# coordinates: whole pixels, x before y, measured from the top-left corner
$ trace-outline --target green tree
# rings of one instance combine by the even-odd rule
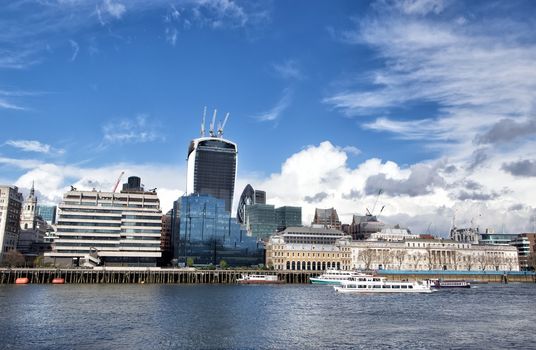
[[[44,266],[44,258],[41,254],[40,256],[38,256],[34,259],[33,264],[34,267],[40,267]]]
[[[188,267],[192,267],[194,264],[194,259],[192,257],[188,257],[186,260],[186,264]]]
[[[15,250],[11,250],[7,252],[6,252],[3,257],[3,265],[13,267],[21,267],[25,265],[25,260],[24,255],[19,252]]]
[[[224,259],[220,260],[219,265],[221,269],[225,269],[229,267],[228,263],[224,260],[222,260]]]

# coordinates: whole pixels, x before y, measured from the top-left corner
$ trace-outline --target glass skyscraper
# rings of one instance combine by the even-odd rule
[[[192,194],[209,195],[225,201],[225,210],[230,213],[232,208],[235,181],[237,166],[237,145],[220,137],[211,136],[194,139],[190,144],[188,152],[187,187],[187,193]]]
[[[302,226],[302,208],[293,206],[283,206],[275,209],[275,218],[277,227],[277,231],[281,231],[286,229],[288,227],[298,227]]]
[[[186,263],[190,257],[195,264],[212,264],[217,265],[222,260],[233,266],[247,266],[260,264],[264,262],[264,248],[262,243],[255,238],[247,236],[246,233],[225,208],[225,201],[209,195],[192,194],[180,198],[174,203],[173,224],[173,241],[175,252],[175,257],[179,263]]]
[[[245,207],[246,217],[245,224],[250,235],[255,237],[262,238],[266,238],[275,233],[277,225],[276,224],[275,210],[273,205],[261,204],[252,204]]]

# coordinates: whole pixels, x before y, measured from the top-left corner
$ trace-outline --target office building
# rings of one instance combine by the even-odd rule
[[[245,210],[246,206],[254,204],[266,204],[266,191],[254,190],[253,188],[249,183],[244,189],[241,195],[238,203],[237,212],[237,219],[240,224],[245,224],[246,219],[245,216]]]
[[[245,217],[246,215],[245,225],[249,236],[260,238],[266,238],[276,232],[277,225],[276,224],[275,209],[273,205],[261,204],[250,204],[245,207]]]
[[[0,188],[0,264],[3,260],[4,254],[12,250],[16,250],[20,227],[20,218],[23,199],[22,195],[16,186],[2,186]]]
[[[283,206],[275,209],[275,217],[276,221],[277,231],[282,231],[289,227],[298,227],[302,226],[302,208],[294,206]]]
[[[172,238],[175,249],[174,257],[180,265],[190,263],[198,265],[218,265],[222,259],[231,266],[248,266],[261,264],[264,262],[263,255],[263,243],[254,237],[247,236],[247,232],[238,224],[235,218],[231,218],[230,213],[225,209],[225,200],[206,195],[194,194],[180,197],[175,203],[172,218]],[[176,223],[178,219],[178,233]]]
[[[237,167],[237,145],[234,143],[223,138],[223,130],[227,117],[222,126],[218,128],[217,136],[214,129],[216,110],[209,130],[210,136],[205,138],[204,129],[204,118],[202,125],[201,137],[191,141],[188,151],[187,160],[188,164],[187,169],[187,194],[192,194],[209,195],[225,201],[225,210],[230,213],[232,207],[234,190]]]
[[[37,215],[41,216],[46,222],[50,225],[56,224],[56,220],[57,206],[56,206],[37,205]]]
[[[339,219],[337,212],[334,208],[325,209],[321,209],[315,208],[315,214],[314,219],[311,225],[316,225],[339,230],[341,229],[341,222]]]
[[[169,210],[166,214],[162,216],[162,227],[160,249],[161,247],[162,257],[160,263],[161,266],[167,266],[171,261],[173,257],[173,249],[171,240],[172,234],[172,214],[173,210]]]
[[[125,184],[121,193],[109,192],[84,191],[73,188],[63,196],[63,200],[59,206],[59,211],[57,229],[53,251],[45,254],[46,260],[55,264],[68,265],[74,262],[81,265],[92,258],[99,260],[105,265],[120,266],[155,266],[157,261],[161,256],[160,240],[161,234],[162,214],[160,208],[160,204],[156,191],[146,191],[129,178],[129,183]]]

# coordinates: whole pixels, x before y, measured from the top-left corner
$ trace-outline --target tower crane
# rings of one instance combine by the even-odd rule
[[[217,109],[214,109],[212,120],[210,124],[210,128],[209,131],[210,136],[213,137],[215,136],[214,130],[216,117],[217,113]]]
[[[218,131],[218,136],[221,137],[223,135],[224,129],[229,117],[230,113],[228,112],[225,117],[223,123],[219,126]]]
[[[115,192],[120,182],[122,177],[123,177],[124,173],[124,171],[122,171],[117,180],[113,188],[112,192]]]

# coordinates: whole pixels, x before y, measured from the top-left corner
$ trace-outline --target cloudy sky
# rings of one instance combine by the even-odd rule
[[[536,218],[536,100],[536,3],[532,1],[381,0],[377,1],[251,1],[70,0],[20,0],[0,4],[0,183],[17,185],[26,193],[34,180],[42,202],[58,202],[68,186],[109,191],[121,172],[140,176],[147,188],[157,187],[165,211],[185,188],[186,151],[190,140],[199,135],[203,106],[218,110],[219,119],[231,112],[224,135],[239,145],[237,195],[247,183],[267,191],[268,201],[276,205],[302,205],[304,223],[310,222],[315,208],[336,207],[343,222],[349,222],[352,214],[363,214],[367,209],[379,213],[384,221],[408,226],[413,232],[446,235],[454,219],[457,226],[474,225],[512,234],[533,229]]]

